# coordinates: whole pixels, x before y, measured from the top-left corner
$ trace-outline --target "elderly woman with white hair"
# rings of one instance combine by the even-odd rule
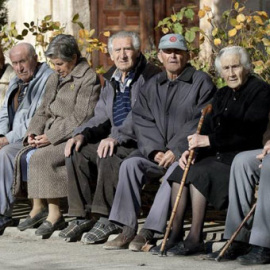
[[[215,64],[217,70],[228,85],[217,91],[212,102],[212,111],[206,117],[200,134],[188,135],[189,147],[182,155],[177,166],[162,186],[163,192],[158,192],[146,223],[152,218],[152,223],[158,220],[157,224],[153,227],[145,225],[143,229],[149,232],[158,231],[162,233],[166,223],[166,211],[161,207],[163,218],[158,215],[155,204],[166,197],[165,193],[171,192],[171,205],[173,206],[175,202],[184,170],[189,154],[192,149],[196,150],[196,158],[190,168],[169,237],[165,246],[165,250],[168,256],[196,254],[204,251],[204,245],[202,233],[207,204],[211,203],[217,210],[225,209],[228,204],[228,189],[230,169],[234,156],[241,151],[255,149],[262,146],[262,138],[267,125],[270,106],[270,86],[252,74],[252,65],[248,54],[244,48],[237,46],[223,48],[216,57]],[[192,208],[192,224],[188,235],[183,241],[183,226],[186,209],[190,198]],[[159,251],[159,246],[152,249],[154,254]],[[159,217],[153,217],[153,213]]]

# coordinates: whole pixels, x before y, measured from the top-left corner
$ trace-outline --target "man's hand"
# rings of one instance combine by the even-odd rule
[[[174,153],[170,150],[169,150],[164,153],[162,152],[158,152],[155,156],[155,161],[159,163],[158,164],[158,165],[165,168],[168,168],[175,160],[176,159]],[[163,154],[160,154],[161,153]],[[156,160],[157,158],[157,161]]]
[[[112,156],[113,154],[114,148],[118,143],[115,139],[108,137],[108,138],[101,140],[100,144],[99,145],[97,151],[97,155],[98,153],[99,158],[105,158],[108,156],[106,155]]]
[[[182,169],[183,170],[184,170],[187,164],[188,158],[190,151],[188,151],[188,150],[184,152],[179,160],[179,165]],[[193,158],[192,163],[193,164],[194,164],[195,158]]]
[[[10,144],[9,143],[6,137],[0,137],[0,149],[6,145]]]
[[[66,144],[64,152],[65,156],[65,157],[69,157],[71,154],[71,149],[72,149],[74,145],[75,147],[75,151],[77,151],[78,152],[80,148],[84,141],[84,136],[81,134],[79,134],[74,137],[68,140]]]
[[[270,153],[270,140],[268,141],[267,141],[263,149],[261,154],[257,155],[256,158],[262,161],[265,156]]]
[[[209,137],[205,135],[193,134],[194,135],[190,135],[187,137],[189,144],[189,150],[195,149],[197,147],[206,147],[210,145]]]
[[[160,151],[161,152],[157,152],[154,157],[154,161],[159,164],[163,158],[165,153]]]
[[[36,147],[39,148],[49,145],[50,143],[46,134],[41,134],[43,135],[39,135],[34,137],[35,141]]]

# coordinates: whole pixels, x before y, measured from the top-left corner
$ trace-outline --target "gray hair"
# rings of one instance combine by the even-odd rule
[[[73,60],[73,55],[76,54],[77,56],[77,60],[82,56],[75,38],[71,35],[59,34],[53,38],[49,44],[47,51],[46,50],[45,55],[49,58],[53,59],[58,58],[62,59],[63,61],[70,62]]]
[[[35,58],[37,55],[34,47],[29,43],[25,42],[20,42],[22,43],[19,43],[11,48],[9,53],[9,57],[11,55],[16,48],[21,47],[25,47],[27,49],[28,53],[28,57],[33,58]]]
[[[246,49],[240,46],[229,46],[220,50],[215,60],[215,67],[218,73],[221,74],[221,60],[220,62],[221,57],[228,55],[235,54],[239,55],[240,57],[240,62],[244,69],[250,73],[253,71],[252,65],[249,54],[248,53]]]
[[[131,38],[132,40],[132,44],[135,50],[138,51],[140,50],[140,39],[137,33],[136,32],[126,31],[121,31],[112,35],[108,40],[108,50],[111,55],[112,53],[113,47],[112,43],[115,38]]]

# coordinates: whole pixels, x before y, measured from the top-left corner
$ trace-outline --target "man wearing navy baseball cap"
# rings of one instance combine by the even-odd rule
[[[132,153],[120,166],[119,179],[113,204],[109,218],[111,222],[122,224],[124,230],[113,240],[105,243],[104,249],[121,249],[128,248],[134,251],[139,251],[146,242],[152,240],[155,231],[162,233],[165,227],[170,201],[171,189],[167,181],[161,186],[143,229],[135,237],[138,225],[137,216],[140,211],[141,202],[140,193],[142,186],[147,182],[156,180],[170,175],[174,168],[179,165],[176,161],[188,147],[187,135],[195,133],[202,109],[209,103],[216,89],[208,75],[202,71],[198,71],[189,64],[189,53],[184,37],[179,34],[167,34],[160,39],[158,57],[166,70],[152,77],[141,89],[132,113],[134,127],[139,149]]]

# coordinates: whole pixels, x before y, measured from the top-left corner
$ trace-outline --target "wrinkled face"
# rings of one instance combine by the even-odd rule
[[[55,70],[59,75],[59,76],[63,78],[67,76],[73,69],[76,65],[77,60],[77,56],[75,55],[74,54],[74,59],[72,61],[68,62],[63,60],[59,58],[55,58],[50,60],[53,65]]]
[[[241,63],[240,59],[240,55],[236,54],[226,54],[228,55],[221,56],[220,60],[221,66],[221,75],[229,87],[235,90],[238,90],[245,82],[247,78],[248,73],[244,68]]]
[[[27,47],[22,45],[22,46],[17,45],[19,46],[14,47],[10,52],[10,59],[14,70],[19,79],[20,79],[24,82],[27,82],[31,80],[34,74],[37,64],[37,56],[31,56]]]
[[[189,57],[188,52],[184,51],[185,50],[173,49],[163,49],[159,51],[158,56],[158,57],[160,61],[164,66],[167,72],[169,78],[172,79],[176,78],[182,71],[185,67],[189,59]]]
[[[123,72],[127,72],[131,70],[134,66],[136,64],[136,60],[139,55],[139,51],[136,51],[133,46],[132,42],[132,38],[128,37],[124,38],[115,38],[112,42],[112,47],[111,58],[114,62],[116,66],[119,70]]]

